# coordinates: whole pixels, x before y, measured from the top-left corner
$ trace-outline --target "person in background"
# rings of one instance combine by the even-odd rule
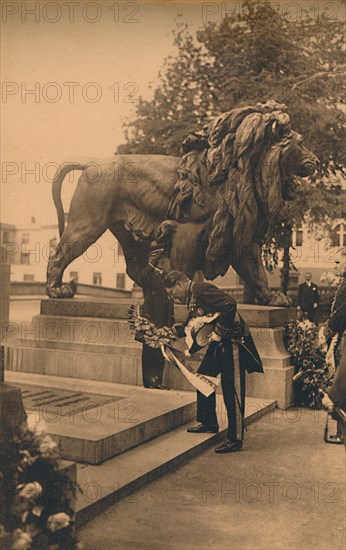
[[[316,284],[312,282],[312,277],[310,272],[305,273],[305,282],[299,285],[298,290],[297,305],[297,309],[301,314],[303,320],[307,318],[312,322],[315,323],[316,315],[320,300],[318,288]]]
[[[153,242],[148,264],[141,272],[139,276],[138,281],[143,290],[144,298],[142,313],[146,317],[152,322],[159,327],[165,326],[170,327],[174,324],[174,306],[173,301],[166,291],[162,280],[165,274],[164,268],[165,258],[165,249],[157,247],[156,243]],[[162,384],[164,362],[164,358],[160,349],[151,347],[143,342],[142,353],[142,366],[143,386],[147,388],[156,389],[166,389]]]
[[[214,322],[213,331],[209,337],[209,345],[197,373],[215,377],[221,373],[221,382],[225,406],[227,411],[228,423],[227,439],[215,449],[216,453],[230,453],[242,450],[244,426],[245,396],[245,371],[252,372],[263,372],[261,360],[245,323],[237,314],[237,306],[234,299],[211,283],[201,282],[193,282],[183,273],[179,271],[172,271],[163,279],[167,290],[175,300],[187,304],[189,312],[187,322],[180,327],[180,332],[184,333],[184,328],[190,319],[220,313]],[[218,433],[219,429],[216,411],[216,396],[214,391],[208,398],[197,390],[197,420],[199,424],[186,430],[191,433]],[[179,336],[179,326],[174,326]],[[232,342],[239,341],[239,346]]]

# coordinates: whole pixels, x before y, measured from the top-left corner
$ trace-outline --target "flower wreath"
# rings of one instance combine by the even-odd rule
[[[163,345],[170,345],[177,339],[173,329],[165,326],[159,327],[149,320],[149,319],[142,315],[141,306],[139,304],[130,306],[128,313],[128,319],[131,331],[135,334],[135,339],[153,348],[159,348]]]

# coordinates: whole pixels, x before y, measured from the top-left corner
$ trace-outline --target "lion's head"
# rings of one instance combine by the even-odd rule
[[[294,198],[294,185],[292,189],[293,176],[307,177],[313,175],[316,169],[318,161],[317,157],[307,148],[303,144],[303,140],[302,136],[295,132],[292,133],[292,138],[287,145],[283,148],[280,160],[281,184],[282,200],[290,200]]]
[[[238,256],[254,240],[260,240],[264,235],[269,219],[279,211],[283,200],[293,199],[294,176],[306,177],[313,174],[317,165],[317,158],[303,145],[301,136],[291,130],[289,115],[274,101],[266,104],[257,104],[252,113],[246,112],[235,132],[231,144],[232,150],[228,157],[232,159],[227,180],[218,189],[218,207],[215,214],[207,252],[207,259],[214,262],[218,258],[222,258],[226,243],[229,238],[230,219],[233,219],[233,249]]]
[[[305,147],[301,136],[295,132],[291,132],[290,135],[269,146],[262,158],[259,159],[259,170],[253,179],[253,184],[255,193],[257,192],[266,212],[269,217],[275,215],[279,210],[283,200],[290,200],[294,198],[294,176],[306,177],[311,175],[315,172],[317,165],[317,159],[313,153]]]

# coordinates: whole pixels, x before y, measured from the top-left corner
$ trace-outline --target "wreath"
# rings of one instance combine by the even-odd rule
[[[131,331],[135,334],[135,340],[144,343],[149,346],[155,348],[159,348],[163,345],[172,345],[177,338],[173,329],[166,326],[159,327],[142,314],[141,306],[139,304],[130,306],[128,313],[128,319]]]

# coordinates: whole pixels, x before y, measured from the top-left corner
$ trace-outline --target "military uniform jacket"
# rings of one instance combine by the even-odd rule
[[[311,309],[314,303],[319,304],[320,299],[317,285],[312,282],[310,286],[306,283],[301,283],[298,288],[298,305],[303,309]]]
[[[250,332],[245,322],[237,312],[237,306],[235,300],[230,296],[211,283],[201,283],[192,283],[189,291],[188,302],[189,316],[187,322],[192,317],[200,316],[217,313],[221,313],[215,322],[214,331],[223,338],[231,338],[231,333],[236,327],[237,321],[241,336],[239,339],[239,354],[240,362],[248,372],[263,372],[263,368],[262,363]]]

